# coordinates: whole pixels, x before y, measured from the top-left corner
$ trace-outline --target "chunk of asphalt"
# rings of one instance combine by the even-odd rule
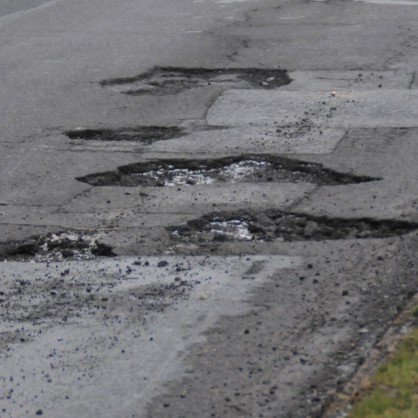
[[[167,228],[173,240],[202,243],[216,241],[314,241],[348,239],[382,238],[403,235],[418,229],[418,223],[388,219],[354,218],[336,218],[288,212],[272,209],[264,211],[215,212],[190,221],[185,225]]]
[[[291,182],[298,183],[302,182],[323,185],[339,185],[360,183],[380,180],[379,178],[343,173],[326,168],[321,164],[282,157],[269,155],[243,155],[214,159],[172,159],[156,160],[131,164],[119,167],[114,171],[95,173],[76,178],[80,182],[86,183],[92,186],[153,187],[187,186],[209,184],[220,182],[225,183],[250,182],[256,183],[267,182]]]
[[[166,140],[180,137],[184,135],[184,129],[174,126],[142,126],[138,127],[132,128],[108,129],[78,129],[66,131],[64,135],[73,140],[84,140],[88,141],[92,140],[99,141],[126,141],[139,142],[147,144],[162,140]]]
[[[276,88],[289,84],[291,80],[286,70],[278,69],[242,68],[213,68],[159,67],[155,67],[149,71],[134,77],[118,78],[101,81],[101,86],[129,95],[168,95],[177,94],[189,89],[201,87],[216,86],[223,88],[249,88],[272,89]]]

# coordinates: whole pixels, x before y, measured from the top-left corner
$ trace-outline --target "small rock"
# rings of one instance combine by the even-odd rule
[[[114,256],[114,254],[112,249],[113,248],[108,245],[100,242],[96,242],[96,246],[95,249],[93,246],[92,251],[93,255],[98,256]]]
[[[318,230],[318,225],[317,223],[312,221],[308,221],[306,224],[306,225],[303,232],[304,237],[309,238],[313,237]]]
[[[70,249],[65,248],[67,249],[62,250],[62,252],[61,252],[63,257],[65,258],[69,258],[74,256],[74,251]]]

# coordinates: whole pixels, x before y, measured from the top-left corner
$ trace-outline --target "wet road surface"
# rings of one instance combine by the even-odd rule
[[[48,417],[336,417],[334,402],[416,292],[418,115],[416,110],[417,26],[418,8],[408,3],[333,2],[290,3],[267,1],[95,1],[63,1],[55,3],[0,3],[0,110],[3,118],[0,139],[0,320],[0,409],[5,417],[43,416]]]

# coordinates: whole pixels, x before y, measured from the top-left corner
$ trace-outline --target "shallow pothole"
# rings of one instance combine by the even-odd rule
[[[203,185],[218,183],[263,182],[304,182],[322,185],[337,185],[366,182],[380,180],[377,178],[341,173],[324,167],[320,164],[276,156],[260,155],[242,155],[244,156],[227,157],[215,159],[200,159],[188,160],[184,159],[158,160],[121,166],[115,171],[96,173],[77,178],[77,180],[94,186],[113,186],[134,187],[139,186],[148,187],[165,187]]]
[[[198,68],[168,67],[155,67],[151,70],[135,77],[119,78],[108,80],[101,82],[102,86],[121,93],[132,95],[173,95],[192,88],[205,87],[213,85],[225,88],[250,88],[273,89],[290,83],[291,80],[285,70],[277,69],[235,68],[220,68],[216,69]]]
[[[50,233],[43,235],[34,236],[26,240],[10,242],[5,244],[0,244],[0,260],[15,260],[20,261],[33,260],[39,262],[48,262],[68,260],[88,260],[93,259],[98,256],[114,256],[113,252],[111,247],[99,241],[100,235],[77,231],[63,232]]]
[[[174,126],[140,126],[142,127],[114,129],[78,129],[66,131],[65,135],[72,140],[76,140],[115,141],[126,141],[139,142],[147,144],[162,140],[166,140],[180,137],[184,135],[185,133],[184,129]]]
[[[216,212],[188,222],[186,225],[168,228],[172,238],[181,241],[202,243],[216,241],[299,241],[303,240],[312,241],[348,239],[382,238],[402,235],[418,229],[418,224],[406,221],[390,220],[380,220],[368,218],[349,219],[345,218],[335,218],[272,210],[263,211]]]

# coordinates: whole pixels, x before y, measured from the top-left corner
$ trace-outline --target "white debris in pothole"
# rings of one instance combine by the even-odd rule
[[[210,228],[210,232],[217,235],[224,235],[231,238],[238,240],[253,240],[253,234],[248,230],[249,224],[245,221],[239,220],[235,220],[221,221],[216,219],[207,226]]]
[[[67,260],[90,260],[95,258],[93,252],[97,247],[97,243],[100,236],[99,234],[88,235],[84,233],[79,233],[75,232],[71,233],[66,233],[61,233],[48,235],[43,238],[44,243],[40,247],[33,259],[37,262],[51,262]]]
[[[215,217],[211,222],[206,225],[201,229],[195,231],[190,234],[188,233],[185,234],[177,230],[172,231],[171,234],[174,238],[189,241],[195,239],[202,239],[208,241],[216,240],[221,241],[226,240],[252,241],[255,237],[249,230],[249,226],[248,222],[240,219],[223,220]]]
[[[236,163],[232,164],[225,167],[219,172],[220,176],[226,178],[232,182],[241,180],[264,172],[271,167],[270,163],[265,161],[246,160]]]
[[[156,170],[141,174],[142,176],[156,179],[162,186],[169,187],[189,185],[207,185],[212,183],[216,180],[212,177],[207,175],[205,170],[176,169],[169,167],[165,169]]]
[[[221,168],[205,169],[177,169],[172,166],[143,173],[138,173],[137,175],[154,179],[162,186],[169,187],[192,185],[208,185],[220,181],[228,181],[233,182],[238,181],[242,181],[250,177],[264,173],[272,167],[271,163],[265,161],[245,160],[225,166]]]

